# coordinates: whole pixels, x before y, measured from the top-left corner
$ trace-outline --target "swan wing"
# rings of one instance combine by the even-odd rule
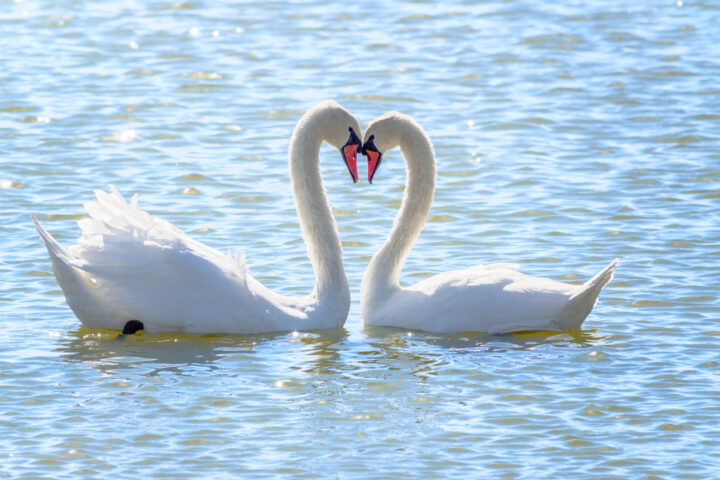
[[[73,266],[89,274],[101,295],[109,302],[122,308],[130,317],[144,322],[148,331],[222,330],[207,324],[229,321],[240,308],[252,308],[253,295],[248,286],[248,272],[244,253],[239,248],[234,256],[226,255],[193,239],[168,222],[151,216],[139,208],[135,195],[129,204],[112,186],[111,192],[95,191],[97,200],[84,205],[91,217],[78,222],[83,233],[77,245],[70,248]]]
[[[612,279],[617,262],[617,258],[591,279],[581,285],[568,284],[545,278],[529,276],[514,270],[515,265],[499,264],[474,267],[466,270],[446,272],[426,279],[410,288],[400,290],[390,303],[390,309],[383,312],[385,318],[403,319],[402,326],[430,331],[449,333],[471,331],[475,332],[500,333],[533,330],[562,331],[579,328],[596,303],[600,290]]]
[[[517,271],[514,264],[494,264],[457,271],[450,271],[426,279],[398,295],[393,303],[394,314],[407,318],[409,327],[430,331],[447,333],[466,332],[500,333],[525,330],[558,330],[551,323],[579,286],[554,281],[549,279],[529,276]]]

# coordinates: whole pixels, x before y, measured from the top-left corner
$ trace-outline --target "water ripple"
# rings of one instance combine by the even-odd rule
[[[718,472],[718,366],[720,175],[717,153],[720,63],[714,51],[720,10],[713,2],[664,1],[653,5],[535,1],[347,4],[342,9],[310,0],[284,7],[269,2],[112,2],[84,4],[40,1],[5,4],[0,81],[0,197],[3,201],[0,286],[3,335],[0,344],[2,474],[14,478],[138,477],[289,477],[392,478],[543,477],[638,478],[710,478]],[[437,190],[431,216],[403,271],[402,282],[413,282],[438,272],[484,263],[514,261],[528,273],[579,284],[617,255],[622,263],[581,332],[446,336],[362,327],[358,289],[365,266],[391,226],[400,201],[405,173],[398,151],[389,152],[373,185],[350,183],[336,151],[323,146],[321,168],[340,230],[354,302],[346,326],[338,331],[242,337],[176,335],[117,337],[117,333],[83,329],[66,305],[28,215],[34,211],[61,243],[72,244],[92,190],[113,183],[127,196],[138,192],[141,206],[222,251],[244,247],[253,273],[270,288],[289,294],[309,293],[314,281],[294,211],[287,175],[288,138],[299,115],[329,96],[343,102],[365,124],[389,109],[411,113],[432,136],[438,160]]]

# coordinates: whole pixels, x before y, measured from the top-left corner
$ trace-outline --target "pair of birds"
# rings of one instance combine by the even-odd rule
[[[387,240],[372,259],[362,281],[361,294],[362,313],[366,325],[404,328],[441,333],[469,332],[500,333],[531,330],[561,331],[579,328],[595,304],[600,291],[612,278],[617,259],[583,285],[572,285],[521,274],[516,265],[505,263],[479,266],[433,276],[407,289],[398,285],[401,269],[428,216],[434,193],[435,163],[432,145],[424,131],[411,117],[392,111],[369,124],[363,145],[355,132],[361,133],[359,122],[343,106],[328,100],[306,112],[295,127],[289,148],[289,170],[299,222],[316,279],[315,289],[305,297],[283,296],[268,289],[249,274],[244,254],[239,248],[233,258],[196,241],[166,221],[153,217],[138,207],[135,195],[129,204],[112,186],[110,193],[96,191],[97,201],[84,204],[90,216],[78,222],[82,234],[77,244],[65,250],[33,217],[36,227],[47,248],[56,277],[72,310],[84,325],[91,328],[117,329],[129,334],[144,328],[148,333],[170,332],[236,334],[334,329],[344,326],[350,306],[350,292],[344,269],[338,230],[322,183],[319,168],[319,151],[323,140],[338,148],[353,178],[357,182],[357,152],[367,155],[369,182],[374,176],[385,152],[400,146],[407,168],[407,183],[400,210]]]

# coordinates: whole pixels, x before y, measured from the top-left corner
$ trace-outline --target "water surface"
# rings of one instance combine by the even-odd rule
[[[74,2],[29,0],[5,4],[0,22],[0,320],[0,473],[9,478],[147,477],[280,478],[711,478],[719,472],[720,200],[720,53],[720,9],[714,2],[686,1],[550,3],[535,1],[417,3],[383,2],[334,6],[324,2]],[[259,336],[134,336],[118,341],[116,333],[83,329],[65,303],[28,214],[33,211],[62,244],[74,243],[85,200],[112,182],[125,195],[139,193],[141,206],[220,250],[244,247],[252,273],[269,287],[288,294],[306,294],[314,281],[299,232],[287,176],[288,137],[302,112],[324,98],[338,99],[365,124],[388,110],[412,114],[428,131],[438,155],[437,189],[431,216],[401,276],[408,283],[445,270],[501,261],[518,262],[524,272],[579,284],[617,256],[622,262],[581,331],[561,334],[439,336],[407,331],[362,329],[358,289],[364,268],[390,228],[402,195],[404,168],[398,151],[387,154],[373,185],[352,184],[336,150],[323,147],[322,170],[341,233],[354,302],[344,330]]]

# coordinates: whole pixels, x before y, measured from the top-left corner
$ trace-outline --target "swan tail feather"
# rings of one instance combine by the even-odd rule
[[[70,256],[65,248],[60,245],[39,222],[34,214],[30,214],[36,229],[42,240],[54,265],[55,261],[61,261],[64,263],[70,263]]]
[[[101,296],[89,275],[82,269],[83,265],[81,260],[69,252],[53,238],[39,222],[35,215],[31,215],[34,224],[48,252],[56,279],[62,290],[68,304],[80,321],[89,328],[121,328],[124,322],[128,320],[127,314],[108,303],[106,299]]]
[[[586,282],[572,295],[563,309],[558,316],[557,322],[561,330],[568,330],[580,328],[585,319],[597,303],[599,294],[603,287],[611,281],[614,275],[615,268],[620,260],[616,258],[601,271]]]

